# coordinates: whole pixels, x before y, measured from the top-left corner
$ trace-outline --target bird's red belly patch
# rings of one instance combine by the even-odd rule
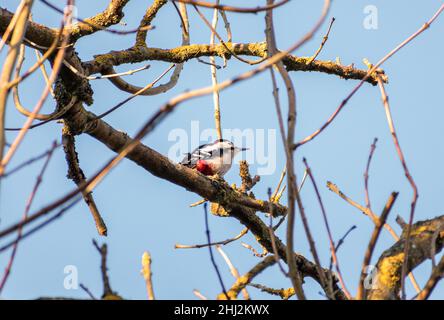
[[[200,172],[205,175],[213,175],[214,173],[212,168],[206,161],[202,160],[198,160],[196,164],[196,169]]]

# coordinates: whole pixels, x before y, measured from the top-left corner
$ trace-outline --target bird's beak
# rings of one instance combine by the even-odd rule
[[[248,148],[240,148],[236,147],[236,151],[239,152],[249,150]]]

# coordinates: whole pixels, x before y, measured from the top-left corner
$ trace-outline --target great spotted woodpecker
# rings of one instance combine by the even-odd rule
[[[238,152],[247,150],[247,148],[238,148],[230,141],[221,139],[216,141],[213,143],[202,145],[195,149],[192,153],[188,153],[180,163],[185,166],[195,169],[205,175],[209,176],[218,174],[221,178],[228,172],[232,165],[233,158]]]

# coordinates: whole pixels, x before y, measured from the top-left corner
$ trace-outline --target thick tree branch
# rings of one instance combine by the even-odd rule
[[[386,250],[381,256],[376,266],[378,270],[376,276],[375,288],[369,291],[367,295],[367,299],[378,300],[399,299],[399,294],[401,285],[402,269],[404,258],[404,250],[407,233],[407,226],[405,226],[399,241],[395,243],[392,247]],[[444,231],[442,228],[444,221],[444,215],[430,220],[421,221],[416,223],[411,226],[409,251],[407,257],[408,257],[407,266],[407,273],[411,271],[426,260],[431,258],[432,246],[434,242],[435,248],[435,254],[440,252],[444,246]],[[439,230],[438,236],[435,235],[437,230]]]
[[[125,50],[113,51],[109,53],[97,55],[94,60],[83,63],[85,68],[89,74],[101,73],[110,66],[115,66],[130,63],[136,63],[150,60],[154,60],[177,63],[182,63],[195,58],[210,56],[230,57],[230,51],[238,55],[262,57],[267,57],[267,47],[265,42],[257,43],[224,43],[230,50],[221,44],[214,45],[202,44],[194,44],[168,49],[140,47],[133,47]],[[298,57],[289,54],[282,60],[285,66],[288,71],[313,71],[336,75],[344,79],[362,80],[366,75],[368,70],[357,69],[352,66],[344,66],[332,61],[325,61],[315,60],[307,64],[311,57]],[[377,75],[381,75],[386,83],[389,79],[382,71],[378,71],[378,73],[372,74],[366,81],[373,85],[377,85]]]
[[[64,126],[62,133],[62,142],[68,167],[68,171],[67,178],[72,179],[77,186],[81,186],[85,182],[86,178],[80,166],[78,156],[75,145],[75,138],[70,132],[68,126]],[[99,235],[106,236],[107,234],[107,228],[105,223],[98,209],[92,194],[92,192],[83,191],[82,194],[85,202],[90,210],[96,226]]]
[[[145,14],[140,23],[139,28],[148,27],[151,23],[162,6],[164,6],[167,2],[167,0],[154,0],[153,4],[148,8]],[[136,46],[146,46],[146,44],[147,30],[139,30],[136,36]]]
[[[107,8],[102,12],[92,17],[84,19],[84,21],[76,24],[72,26],[71,31],[71,40],[75,42],[80,38],[94,33],[101,30],[105,29],[110,26],[119,23],[124,16],[123,9],[130,0],[111,0]]]
[[[34,22],[28,21],[25,36],[26,40],[30,41],[44,47],[50,47],[54,39],[57,35],[57,30],[49,28],[43,25]],[[0,34],[3,34],[7,28],[14,14],[7,10],[0,7]]]

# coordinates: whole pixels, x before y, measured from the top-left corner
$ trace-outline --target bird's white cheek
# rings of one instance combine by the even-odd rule
[[[232,166],[231,165],[232,161],[232,157],[230,153],[225,153],[222,158],[222,165]]]

